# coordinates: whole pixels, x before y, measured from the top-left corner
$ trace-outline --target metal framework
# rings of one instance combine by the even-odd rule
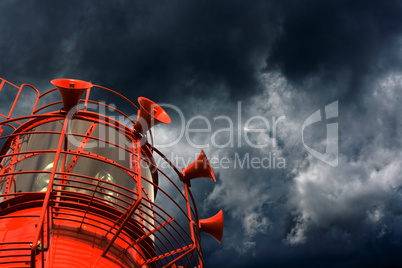
[[[25,83],[19,87],[0,78],[0,97],[3,101],[2,91],[6,86],[10,92],[17,92],[7,111],[0,109],[0,143],[4,144],[0,154],[0,227],[0,267],[50,267],[48,263],[58,267],[117,267],[204,267],[200,238],[201,225],[190,187],[190,182],[160,151],[152,146],[152,132],[148,142],[142,144],[129,125],[136,123],[125,112],[95,99],[103,94],[111,94],[119,99],[120,107],[128,107],[136,112],[140,109],[124,96],[110,89],[95,85],[89,89],[80,101],[81,108],[69,117],[67,111],[60,110],[60,102],[56,87],[42,94],[34,87]],[[100,175],[93,175],[76,171],[81,163],[89,162],[118,171],[129,187]],[[94,143],[109,147],[125,155],[128,164],[124,165],[91,149]],[[101,127],[112,129],[128,142],[122,144],[109,138],[94,134]],[[41,191],[27,190],[27,185],[34,178],[45,178],[48,185]],[[31,162],[40,162],[46,158],[54,162],[46,168],[32,168]],[[72,122],[84,122],[84,131],[76,132],[68,126]],[[30,147],[25,142],[41,138],[45,145]],[[27,102],[21,97],[25,93],[32,106],[26,114],[22,114]],[[47,137],[56,138],[55,148],[46,148]],[[68,140],[71,136],[78,140],[77,146],[70,147]],[[162,160],[164,168],[160,168],[155,164],[154,155]],[[103,107],[104,114],[92,111],[89,107]],[[39,126],[57,124],[56,129],[44,129]],[[115,119],[111,113],[121,116],[127,124]],[[151,176],[144,175],[144,163]],[[24,163],[31,168],[20,169]],[[93,255],[87,256],[88,251]]]

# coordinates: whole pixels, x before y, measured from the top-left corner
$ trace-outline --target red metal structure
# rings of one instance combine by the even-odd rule
[[[215,180],[213,172],[203,151],[193,164],[180,171],[158,150],[153,147],[152,127],[161,123],[170,124],[170,117],[160,106],[145,98],[139,98],[140,109],[128,99],[115,91],[83,81],[71,79],[57,79],[51,81],[56,87],[42,94],[33,86],[24,84],[19,87],[0,78],[0,102],[8,104],[0,107],[0,141],[3,145],[0,154],[0,267],[204,267],[200,238],[200,232],[208,233],[221,242],[223,229],[223,216],[222,211],[210,219],[199,219],[195,203],[190,188],[192,179],[203,177]],[[113,106],[97,101],[96,97],[107,94],[117,98],[138,115],[134,122],[127,114]],[[156,165],[155,156],[166,166],[162,169]],[[119,120],[110,114],[119,114]],[[97,111],[92,111],[90,107],[96,107]]]

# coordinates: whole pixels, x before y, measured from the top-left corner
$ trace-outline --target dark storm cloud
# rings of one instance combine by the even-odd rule
[[[337,88],[339,96],[345,95],[345,100],[354,96],[358,96],[367,84],[372,82],[371,77],[393,68],[400,69],[400,60],[395,59],[394,51],[399,49],[400,41],[400,34],[402,30],[402,6],[400,1],[306,1],[290,1],[279,8],[282,16],[281,33],[274,43],[267,61],[267,70],[278,69],[301,88],[307,88],[301,83],[318,77],[324,80],[323,84],[312,87],[312,91],[327,93],[332,89],[330,84],[336,82],[342,86]],[[328,86],[325,81],[331,81]]]
[[[187,95],[202,97],[213,95],[220,84],[238,100],[259,91],[257,77],[266,57],[266,70],[279,68],[291,81],[300,82],[320,77],[323,83],[311,86],[310,91],[331,91],[331,86],[324,82],[335,80],[343,86],[341,94],[352,95],[359,93],[373,72],[383,72],[398,64],[390,50],[395,49],[398,34],[401,30],[401,4],[397,1],[287,1],[282,4],[256,1],[251,4],[245,1],[183,1],[148,3],[105,2],[101,5],[78,1],[41,3],[29,1],[15,9],[12,1],[4,1],[2,5],[1,27],[2,31],[0,46],[2,53],[1,67],[3,76],[21,73],[31,81],[43,78],[48,80],[60,75],[91,80],[102,85],[133,91],[133,95],[150,95],[155,98],[159,93],[176,97]],[[299,88],[307,88],[302,83]]]
[[[11,3],[3,4],[2,27],[3,32],[2,51],[8,51],[2,55],[3,76],[23,71],[31,80],[36,77],[64,75],[89,78],[98,84],[131,90],[135,96],[145,94],[155,98],[159,94],[177,97],[185,95],[198,96],[213,95],[217,85],[223,85],[230,93],[238,98],[243,97],[257,90],[256,73],[259,62],[272,37],[272,27],[275,13],[267,3],[257,2],[253,5],[240,1],[229,3],[225,1],[208,2],[202,1],[183,1],[148,3],[105,2],[101,5],[70,2],[53,2],[42,5],[31,2],[14,9]]]
[[[231,8],[227,8],[227,3],[221,2],[195,2],[189,1],[170,4],[149,5],[143,8],[146,14],[139,14],[137,6],[128,6],[127,11],[118,17],[118,24],[121,31],[115,32],[115,28],[107,29],[109,23],[107,19],[101,22],[98,26],[104,34],[98,36],[99,46],[87,47],[83,54],[83,66],[91,66],[95,63],[105,67],[111,73],[126,84],[132,83],[134,87],[144,92],[148,90],[172,94],[176,97],[185,94],[192,96],[199,96],[212,94],[216,85],[223,84],[235,95],[245,96],[244,92],[254,91],[257,84],[255,80],[256,62],[263,46],[267,43],[270,37],[265,34],[267,30],[266,14],[258,8],[269,11],[264,5],[260,4],[254,7],[244,2],[232,3]],[[102,52],[110,50],[110,41],[116,45],[116,53],[107,55]],[[114,71],[116,67],[123,69],[123,73]],[[100,59],[98,55],[106,55]],[[110,13],[113,18],[116,14]]]

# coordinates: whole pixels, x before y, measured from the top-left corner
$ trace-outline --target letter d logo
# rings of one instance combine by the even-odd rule
[[[330,123],[326,125],[327,134],[326,143],[326,150],[325,154],[316,151],[305,144],[304,139],[304,131],[305,127],[317,122],[321,121],[321,117],[320,110],[318,110],[308,117],[303,124],[302,129],[302,141],[304,146],[308,152],[318,159],[334,167],[338,166],[338,123]],[[338,117],[338,101],[329,104],[325,106],[325,115],[326,119]]]

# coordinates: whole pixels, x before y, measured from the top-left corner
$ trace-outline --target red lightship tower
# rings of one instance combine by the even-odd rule
[[[151,127],[161,123],[170,124],[171,118],[160,106],[145,98],[139,98],[140,109],[129,100],[115,91],[80,80],[68,79],[51,80],[56,87],[42,94],[33,86],[24,84],[19,87],[0,78],[0,99],[10,107],[0,106],[0,141],[3,145],[0,154],[0,267],[191,267],[204,267],[200,238],[201,231],[210,234],[220,243],[223,231],[223,211],[208,219],[199,219],[193,196],[190,189],[192,178],[206,178],[216,181],[213,172],[203,151],[194,163],[180,172],[158,149],[154,148]],[[101,94],[110,94],[132,108],[138,114],[135,122],[121,110],[90,98]],[[157,166],[154,156],[163,162]],[[120,115],[118,121],[111,113]],[[11,100],[7,91],[15,95]],[[53,101],[61,96],[62,100]],[[97,112],[90,108],[97,107]]]

